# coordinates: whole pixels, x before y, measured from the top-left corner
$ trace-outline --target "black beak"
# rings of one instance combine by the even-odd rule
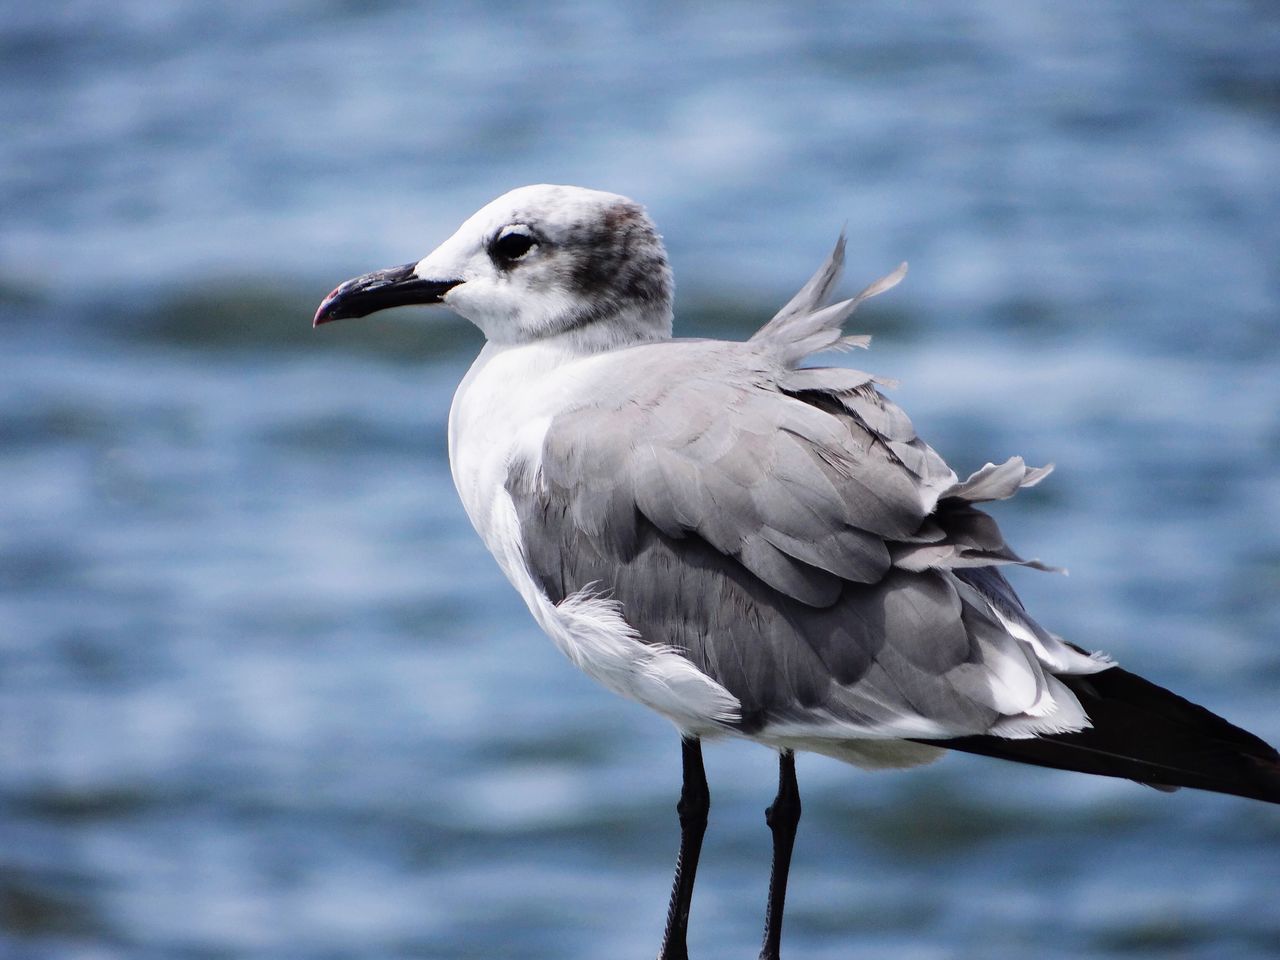
[[[344,282],[335,289],[323,300],[314,317],[313,326],[342,319],[363,317],[378,311],[398,306],[436,304],[442,302],[443,295],[463,281],[459,280],[427,280],[416,277],[413,273],[416,263],[410,263],[373,272]]]

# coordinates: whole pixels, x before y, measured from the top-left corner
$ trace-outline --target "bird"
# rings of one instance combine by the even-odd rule
[[[906,263],[853,297],[828,304],[846,258],[844,233],[815,275],[747,341],[673,338],[673,274],[661,236],[643,206],[618,194],[572,186],[541,184],[517,188],[486,204],[425,258],[347,280],[322,299],[314,326],[407,305],[442,305],[479,327],[487,340],[454,395],[447,426],[450,469],[467,516],[540,627],[571,662],[612,691],[652,708],[675,724],[681,743],[680,842],[659,959],[685,960],[692,893],[711,801],[700,748],[704,739],[737,736],[778,752],[779,788],[765,815],[774,846],[760,960],[778,960],[788,873],[801,809],[794,754],[805,750],[871,769],[922,765],[950,750],[1134,781],[1166,791],[1189,787],[1280,804],[1280,756],[1269,744],[1207,710],[1045,629],[1026,610],[1003,571],[1010,566],[1046,567],[1015,553],[984,506],[1042,482],[1051,470],[1013,457],[959,478],[884,391],[892,382],[846,366],[815,363],[814,356],[869,344],[843,327],[861,304],[898,284]]]

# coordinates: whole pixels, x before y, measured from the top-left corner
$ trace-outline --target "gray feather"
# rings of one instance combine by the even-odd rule
[[[854,416],[845,401],[850,396],[878,411],[886,409],[867,394],[812,389],[827,380],[812,379],[794,394],[793,371],[769,367],[755,345],[687,341],[633,348],[613,395],[555,416],[546,434],[539,471],[515,469],[507,486],[517,510],[530,569],[554,602],[593,584],[620,603],[625,617],[647,642],[671,644],[740,700],[744,729],[822,715],[870,725],[917,714],[957,731],[985,731],[1000,717],[984,678],[983,651],[1000,642],[993,627],[969,609],[980,595],[947,568],[1017,561],[991,520],[962,498],[1000,492],[1026,478],[1026,470],[987,471],[965,487],[902,419]],[[930,513],[944,470],[946,486],[961,493]]]
[[[1004,691],[992,678],[998,661],[1020,662],[1030,655],[987,611],[987,603],[1026,623],[1052,650],[1058,641],[1031,621],[993,565],[1022,562],[976,502],[1004,498],[1044,477],[1017,458],[981,469],[963,482],[917,434],[907,415],[875,389],[877,378],[857,370],[797,367],[806,352],[832,347],[843,336],[839,325],[860,301],[897,283],[901,270],[850,301],[822,308],[843,259],[843,238],[819,272],[750,342],[671,341],[628,348],[608,397],[597,396],[552,418],[538,464],[514,464],[507,487],[516,508],[530,570],[554,603],[592,585],[620,603],[624,617],[646,642],[673,646],[741,702],[741,728],[836,718],[867,726],[923,717],[954,733],[986,733],[1010,703],[1033,696],[1042,680],[1033,658],[1012,675],[1030,688]]]
[[[820,309],[828,301],[831,290],[839,279],[844,266],[846,246],[846,234],[842,231],[832,251],[818,270],[792,299],[780,309],[766,326],[756,336],[769,335],[765,331],[783,329],[791,321]]]
[[[945,492],[944,496],[975,502],[982,502],[1007,499],[1015,494],[1019,488],[1036,485],[1054,469],[1052,464],[1037,468],[1026,467],[1023,458],[1015,456],[1001,464],[988,463],[965,480]]]
[[[842,236],[827,263],[780,312],[750,339],[783,366],[793,367],[809,355],[826,350],[852,346],[865,346],[869,340],[861,337],[846,338],[841,328],[861,303],[896,286],[906,274],[907,265],[903,263],[892,273],[874,282],[853,298],[825,307],[819,306],[837,275],[843,259],[844,241]]]

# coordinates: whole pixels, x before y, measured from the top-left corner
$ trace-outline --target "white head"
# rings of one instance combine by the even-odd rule
[[[599,348],[670,337],[672,280],[666,254],[657,231],[641,206],[619,195],[570,186],[538,185],[516,189],[492,201],[467,220],[449,239],[420,261],[358,277],[339,286],[321,304],[314,323],[365,315],[391,306],[442,302],[477,325],[492,343],[520,343],[565,336],[581,346]]]

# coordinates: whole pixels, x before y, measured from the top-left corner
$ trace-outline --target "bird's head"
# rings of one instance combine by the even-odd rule
[[[603,346],[670,337],[672,280],[665,250],[654,225],[640,205],[619,195],[571,186],[537,185],[516,189],[485,205],[434,251],[419,261],[367,274],[342,283],[320,305],[313,324],[367,315],[386,308],[415,304],[444,304],[479,327],[492,343],[522,343],[569,333]]]

